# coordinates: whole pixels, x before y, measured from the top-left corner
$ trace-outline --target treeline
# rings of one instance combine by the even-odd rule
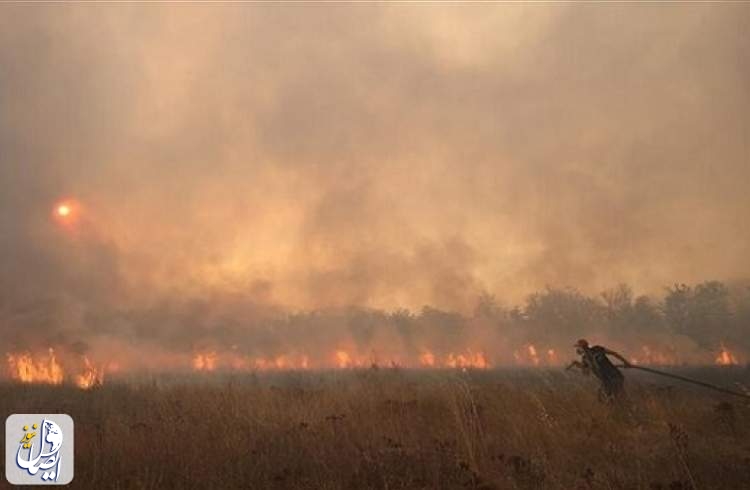
[[[635,337],[642,338],[680,336],[689,338],[700,348],[715,350],[725,343],[737,346],[748,346],[750,334],[750,287],[742,286],[730,287],[719,281],[707,281],[694,285],[678,284],[665,288],[663,297],[657,298],[646,295],[635,295],[631,287],[624,283],[591,297],[571,288],[548,288],[528,296],[523,305],[510,308],[500,307],[492,296],[482,296],[473,316],[494,319],[500,327],[525,332],[529,338],[556,344],[576,334],[599,335],[626,343]]]
[[[357,307],[290,314],[276,319],[249,336],[246,329],[236,330],[232,343],[243,344],[257,355],[283,352],[328,353],[332,346],[348,346],[361,353],[371,353],[383,357],[415,357],[426,348],[436,352],[448,352],[466,349],[487,351],[501,358],[511,358],[520,346],[531,344],[544,348],[572,349],[572,343],[581,336],[634,349],[646,344],[670,348],[681,355],[699,351],[717,351],[723,344],[747,351],[750,347],[750,289],[746,286],[729,286],[716,280],[693,285],[678,284],[665,288],[663,296],[636,295],[629,286],[622,284],[595,295],[587,295],[573,288],[549,287],[529,295],[521,305],[504,305],[492,295],[486,294],[480,297],[473,312],[468,315],[427,306],[418,311],[405,310],[387,311]]]
[[[743,360],[750,351],[750,288],[746,285],[729,285],[715,280],[693,285],[678,284],[665,288],[661,296],[637,295],[628,285],[620,285],[597,294],[585,294],[573,288],[549,287],[531,294],[520,305],[506,305],[490,294],[481,295],[473,311],[467,314],[426,306],[417,311],[403,309],[392,311],[360,307],[297,312],[279,311],[269,315],[256,315],[253,309],[230,308],[207,305],[188,309],[171,322],[175,328],[150,329],[140,338],[171,350],[201,352],[215,351],[267,358],[283,355],[306,355],[312,362],[325,363],[337,349],[378,361],[407,360],[413,364],[427,351],[440,355],[462,352],[484,352],[492,363],[513,363],[519,353],[533,344],[542,356],[553,350],[562,358],[572,355],[572,344],[581,337],[620,348],[641,357],[645,345],[670,355],[679,362],[707,362],[724,345],[739,352]],[[172,311],[165,311],[157,323],[165,326],[174,316]],[[155,325],[154,315],[148,315],[143,322],[146,327]]]

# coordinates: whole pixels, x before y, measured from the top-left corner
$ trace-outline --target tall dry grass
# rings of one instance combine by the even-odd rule
[[[597,401],[595,381],[571,374],[541,371],[425,372],[380,370],[226,376],[141,378],[114,382],[88,393],[74,388],[0,384],[0,405],[5,414],[24,412],[62,412],[71,414],[76,422],[76,462],[74,488],[287,488],[294,489],[409,488],[542,489],[738,489],[750,486],[750,407],[746,403],[685,386],[672,386],[643,375],[628,379],[629,403],[613,408]],[[747,370],[698,373],[722,381],[750,379]]]

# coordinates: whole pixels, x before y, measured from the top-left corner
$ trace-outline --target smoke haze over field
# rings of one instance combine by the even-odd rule
[[[0,341],[22,347],[44,338],[51,344],[146,340],[192,350],[219,324],[227,345],[252,341],[254,351],[277,351],[286,327],[264,321],[286,313],[354,306],[389,310],[426,306],[470,314],[484,291],[510,306],[548,285],[573,286],[590,295],[624,281],[640,292],[662,295],[664,285],[713,279],[733,282],[750,276],[749,166],[750,62],[747,39],[748,5],[472,5],[468,6],[334,5],[187,5],[109,5],[1,6],[0,20]],[[66,221],[52,213],[57,202],[72,202],[74,215]],[[374,335],[409,337],[395,326],[393,333],[362,333],[362,346]],[[326,343],[319,333],[310,333],[309,343]],[[319,320],[296,318],[314,330]]]

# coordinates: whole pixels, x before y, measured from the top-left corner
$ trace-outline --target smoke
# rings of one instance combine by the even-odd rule
[[[314,310],[420,310],[424,304],[470,317],[479,295],[491,291],[508,307],[547,285],[573,286],[590,295],[623,281],[658,297],[665,285],[709,279],[740,280],[750,273],[750,230],[747,226],[749,77],[744,34],[750,11],[746,5],[385,6],[133,5],[28,7],[4,5],[0,11],[0,336],[13,349],[39,343],[118,344],[143,353],[146,344],[185,350],[210,347],[211,342],[275,353],[297,335],[296,349],[350,338],[362,348],[375,337],[406,339],[405,351],[425,339],[392,320],[375,322],[352,335],[349,321],[314,317]],[[81,203],[74,225],[62,227],[51,210],[63,198]],[[288,331],[294,319],[309,326]]]

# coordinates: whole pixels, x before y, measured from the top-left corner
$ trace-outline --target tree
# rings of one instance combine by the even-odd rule
[[[479,318],[491,320],[498,320],[505,316],[502,308],[498,303],[495,296],[487,292],[483,292],[478,299],[478,301],[474,311],[474,318]]]
[[[625,284],[620,284],[616,287],[605,291],[600,294],[605,304],[605,315],[610,322],[619,326],[625,326],[631,323],[633,310],[633,293],[631,288]]]
[[[647,330],[652,332],[655,330],[663,330],[665,327],[665,321],[658,304],[648,296],[642,295],[635,299],[632,310],[632,320],[633,324],[637,330]]]
[[[689,330],[690,308],[690,304],[692,296],[692,288],[684,284],[676,284],[672,287],[665,288],[667,292],[662,305],[662,309],[667,323],[671,330],[676,333],[683,333],[687,334]]]
[[[709,348],[716,348],[730,333],[732,315],[730,305],[728,288],[722,283],[718,281],[707,281],[692,287],[682,284],[667,289],[667,295],[664,300],[663,307],[664,314],[668,324],[673,332],[689,336],[702,346]]]
[[[544,291],[535,293],[528,297],[523,312],[523,317],[530,330],[531,337],[548,341],[557,341],[579,336],[600,327],[604,321],[603,307],[593,299],[584,295],[572,288],[559,289],[548,287]]]
[[[632,334],[641,334],[651,333],[664,329],[664,321],[658,306],[646,295],[639,296],[635,299],[631,288],[625,284],[621,284],[614,288],[601,293],[605,308],[605,314],[612,337],[625,336]]]

